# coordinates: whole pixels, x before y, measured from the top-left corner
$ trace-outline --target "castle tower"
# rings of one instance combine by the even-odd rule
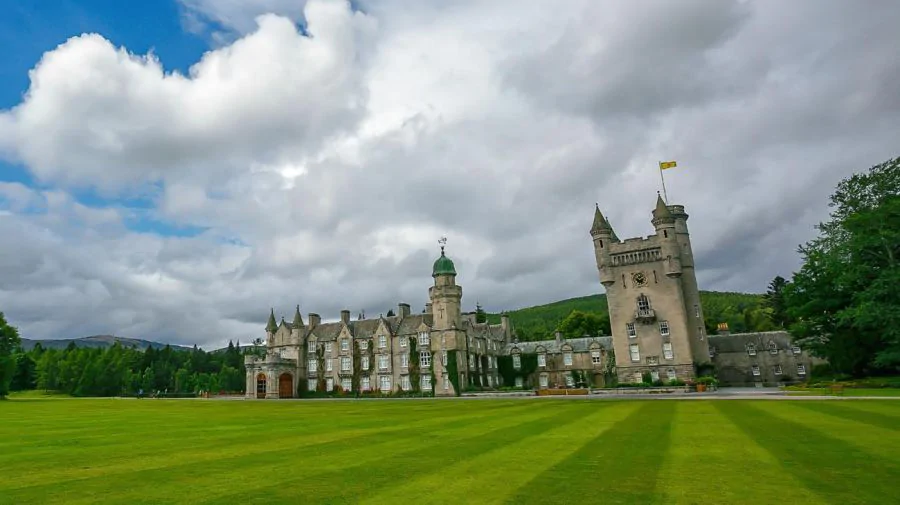
[[[688,216],[681,205],[667,205],[659,195],[651,219],[656,233],[646,238],[631,238],[619,242],[608,222],[596,208],[591,232],[600,279],[606,290],[619,382],[640,382],[642,374],[649,373],[653,380],[687,379],[696,375],[696,365],[709,363],[708,347],[703,330],[703,319],[686,222]]]
[[[429,288],[429,297],[431,301],[434,325],[432,327],[436,330],[443,330],[459,328],[461,324],[461,306],[462,288],[455,283],[456,273],[454,263],[445,255],[443,246],[441,246],[441,255],[435,262],[433,268],[434,285]]]
[[[430,349],[436,356],[440,356],[454,354],[457,366],[458,384],[466,384],[469,376],[466,333],[462,329],[461,307],[462,287],[456,284],[456,271],[453,262],[446,256],[442,244],[440,257],[434,262],[433,269],[434,285],[428,289],[433,323],[430,339]],[[447,367],[436,357],[431,363],[439,385],[449,380]],[[436,393],[442,395],[455,394],[452,385],[449,390],[435,387]]]
[[[267,344],[271,344],[274,338],[274,335],[278,327],[275,318],[274,314],[274,310],[272,307],[268,321],[266,327],[267,340]]]

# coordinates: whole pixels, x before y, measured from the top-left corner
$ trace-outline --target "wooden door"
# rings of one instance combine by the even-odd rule
[[[279,378],[279,398],[292,398],[293,387],[293,383],[292,376],[287,373],[283,373]]]

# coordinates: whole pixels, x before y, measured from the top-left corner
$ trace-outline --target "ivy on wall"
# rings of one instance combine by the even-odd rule
[[[317,377],[317,392],[326,392],[327,386],[325,375],[325,365],[324,346],[323,344],[319,344],[316,349],[317,371],[316,369]]]
[[[436,383],[436,377],[435,370],[437,362],[436,359],[440,359],[437,352],[432,352],[431,367],[430,373],[431,383],[431,389],[432,397],[435,393]]]
[[[420,364],[419,355],[417,349],[417,340],[413,337],[409,337],[409,372],[410,384],[413,392],[421,392],[420,377]]]
[[[455,396],[459,396],[461,391],[460,392],[459,375],[457,361],[458,352],[454,350],[450,350],[448,353],[447,366],[446,364],[447,373],[453,387]]]
[[[352,368],[351,389],[356,392],[360,392],[361,374],[361,357],[360,341],[355,339],[353,343],[352,364]]]
[[[523,380],[523,386],[527,388],[533,386],[533,375],[538,368],[537,361],[537,353],[523,353],[519,355],[521,359],[520,369],[514,369],[512,355],[498,356],[498,371],[503,381],[503,385],[507,387],[515,387],[515,379],[520,376]]]

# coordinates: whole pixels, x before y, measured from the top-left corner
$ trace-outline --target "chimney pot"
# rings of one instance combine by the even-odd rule
[[[349,324],[350,318],[350,311],[345,309],[341,311],[341,321],[346,324]]]

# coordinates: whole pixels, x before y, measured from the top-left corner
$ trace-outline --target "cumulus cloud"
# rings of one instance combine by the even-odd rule
[[[678,2],[453,2],[214,2],[183,0],[186,15],[229,32],[231,37],[203,56],[186,75],[163,72],[162,62],[112,46],[101,34],[82,34],[47,52],[31,72],[31,88],[18,106],[0,113],[0,150],[52,188],[40,191],[14,184],[0,185],[0,230],[21,246],[0,261],[0,306],[31,336],[76,336],[97,331],[210,345],[257,336],[270,306],[290,317],[294,305],[333,318],[342,307],[377,315],[403,300],[422,310],[438,236],[447,235],[468,309],[478,300],[489,310],[514,308],[601,291],[588,235],[594,202],[599,202],[621,238],[649,234],[661,158],[680,162],[666,179],[670,199],[687,206],[702,289],[761,291],[774,275],[788,275],[797,265],[796,246],[813,235],[812,225],[825,217],[827,196],[840,178],[894,155],[900,127],[900,62],[892,56],[900,40],[890,23],[900,15],[895,2]],[[85,186],[123,197],[145,190],[158,187],[149,209],[87,207],[68,196],[72,188]],[[128,224],[138,217],[201,228],[199,236],[179,237],[136,231]]]

